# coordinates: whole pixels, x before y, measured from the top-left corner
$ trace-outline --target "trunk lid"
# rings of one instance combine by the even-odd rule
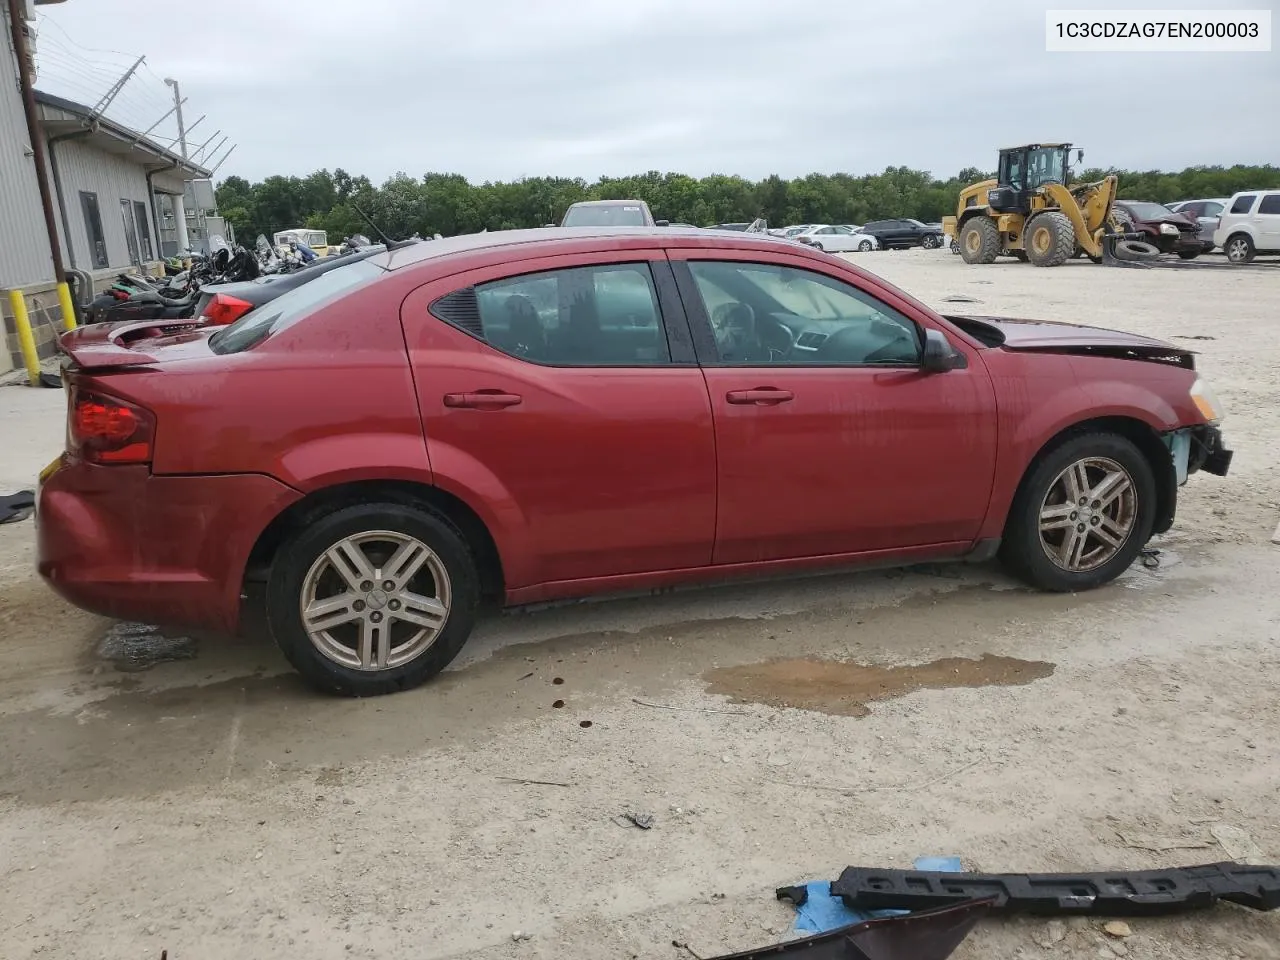
[[[208,341],[209,332],[192,319],[169,319],[83,326],[62,335],[59,340],[59,350],[68,357],[70,365],[80,370],[91,371],[119,370],[211,356]]]

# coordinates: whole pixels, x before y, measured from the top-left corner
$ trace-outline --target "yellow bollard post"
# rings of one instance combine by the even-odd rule
[[[21,352],[23,356],[29,379],[29,385],[38,387],[40,383],[40,363],[23,293],[19,290],[11,290],[9,295]]]
[[[58,297],[61,309],[63,325],[66,330],[73,330],[77,328],[74,306],[72,301],[68,283],[64,281],[57,285]]]

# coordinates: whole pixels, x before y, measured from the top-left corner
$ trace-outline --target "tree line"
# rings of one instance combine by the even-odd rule
[[[908,217],[931,223],[953,212],[961,188],[995,174],[968,167],[945,181],[906,167],[889,167],[877,175],[813,174],[788,180],[775,175],[756,181],[721,173],[697,179],[684,174],[653,171],[639,175],[596,180],[544,177],[474,184],[459,174],[428,173],[419,179],[401,172],[376,187],[366,176],[352,176],[342,169],[320,170],[304,177],[276,175],[253,184],[238,176],[227,177],[217,188],[218,211],[232,224],[241,242],[297,226],[326,230],[333,244],[354,233],[371,233],[356,208],[366,211],[389,237],[447,235],[557,224],[571,202],[596,199],[645,199],[657,218],[703,226],[764,218],[773,226],[797,223],[860,223],[892,217]],[[1166,203],[1182,199],[1227,197],[1239,190],[1280,188],[1280,166],[1197,166],[1177,172],[1086,169],[1076,179],[1095,180],[1116,173],[1122,198]]]

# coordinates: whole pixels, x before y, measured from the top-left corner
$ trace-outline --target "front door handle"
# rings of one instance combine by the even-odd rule
[[[727,403],[739,405],[775,405],[793,400],[795,395],[790,391],[769,387],[759,387],[753,389],[728,391],[726,397]]]
[[[494,410],[519,405],[522,401],[522,397],[518,395],[507,393],[503,391],[490,389],[466,393],[451,393],[443,396],[444,407],[487,410]]]

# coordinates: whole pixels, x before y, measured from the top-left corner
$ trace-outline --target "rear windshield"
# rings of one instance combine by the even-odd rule
[[[561,226],[570,227],[646,226],[647,222],[642,207],[635,204],[613,204],[572,207],[568,210]]]
[[[308,315],[329,302],[384,273],[383,269],[365,260],[361,260],[324,273],[268,302],[210,337],[209,345],[213,352],[219,354],[237,353],[249,349]]]

